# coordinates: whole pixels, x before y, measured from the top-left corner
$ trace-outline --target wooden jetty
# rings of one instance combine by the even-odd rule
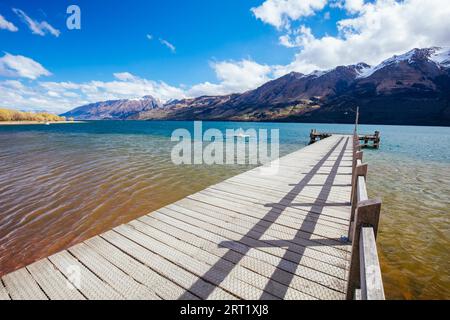
[[[362,163],[363,156],[357,135],[334,135],[279,159],[279,171],[273,175],[265,175],[257,168],[236,176],[130,222],[120,226],[2,277],[0,283],[0,299],[245,299],[385,299],[375,241],[377,233],[381,202],[368,199],[366,187],[367,165]]]
[[[359,134],[358,137],[359,141],[363,141],[363,144],[360,144],[361,148],[368,148],[379,149],[380,147],[381,139],[380,132],[376,130],[374,134]],[[318,132],[316,129],[312,129],[310,135],[310,143],[308,144],[313,144],[321,140],[333,136],[331,135],[336,135],[336,133],[322,132]]]

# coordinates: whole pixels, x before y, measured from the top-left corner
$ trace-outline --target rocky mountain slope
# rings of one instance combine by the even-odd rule
[[[340,66],[328,71],[317,71],[307,75],[294,72],[267,83],[256,89],[240,94],[221,96],[205,96],[197,98],[172,101],[163,106],[159,105],[130,114],[125,118],[134,119],[208,120],[313,122],[350,123],[354,121],[354,108],[360,106],[362,123],[408,124],[413,125],[450,125],[450,48],[436,48],[415,49],[405,54],[388,59],[376,66],[370,66],[364,63],[347,66]],[[112,110],[109,118],[114,118]]]
[[[94,103],[78,107],[68,112],[60,116],[73,117],[78,120],[101,120],[124,119],[131,118],[142,112],[144,112],[162,107],[162,103],[151,96],[145,96],[139,99],[132,99],[114,100]]]

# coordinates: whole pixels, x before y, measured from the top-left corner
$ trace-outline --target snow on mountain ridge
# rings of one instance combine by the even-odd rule
[[[430,60],[431,60],[439,65],[446,67],[450,67],[450,47],[434,47],[436,48],[432,48],[433,52],[430,56]]]
[[[383,62],[376,66],[369,68],[365,69],[365,71],[360,73],[357,78],[366,78],[374,74],[375,72],[395,63],[398,63],[406,61],[410,64],[417,60],[415,59],[425,58],[429,60],[434,62],[440,66],[446,67],[450,67],[450,48],[446,47],[432,47],[434,48],[420,49],[414,49],[404,54],[400,55],[395,55],[392,57],[383,61]]]

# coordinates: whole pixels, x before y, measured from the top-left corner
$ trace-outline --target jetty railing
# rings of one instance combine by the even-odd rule
[[[352,193],[351,198],[352,206],[350,227],[348,237],[352,244],[352,253],[348,280],[347,295],[347,299],[368,300],[384,300],[385,298],[380,266],[378,258],[376,240],[377,235],[381,209],[381,200],[368,198],[366,183],[368,169],[368,165],[363,163],[363,152],[361,151],[362,145],[359,144],[359,137],[355,128],[355,132],[353,136],[353,154],[352,177]]]

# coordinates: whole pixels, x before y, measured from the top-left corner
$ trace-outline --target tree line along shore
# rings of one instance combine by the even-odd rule
[[[0,108],[0,123],[3,122],[55,122],[74,121],[73,117],[67,118],[63,116],[58,116],[58,115],[45,112],[26,112],[8,109]]]

